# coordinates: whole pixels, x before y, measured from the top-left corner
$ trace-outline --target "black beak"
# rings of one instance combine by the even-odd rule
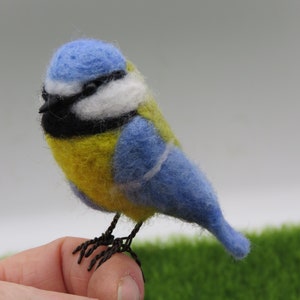
[[[48,95],[50,94],[46,95],[45,103],[40,107],[39,112],[40,113],[44,113],[49,111],[53,109],[58,106],[62,101],[61,97],[60,97],[56,95]],[[41,96],[44,98],[44,95]]]

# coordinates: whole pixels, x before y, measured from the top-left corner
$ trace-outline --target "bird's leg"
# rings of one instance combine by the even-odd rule
[[[88,268],[89,272],[94,266],[98,262],[96,269],[101,266],[104,262],[108,260],[113,254],[117,253],[128,252],[140,267],[141,267],[141,263],[136,254],[131,248],[131,244],[134,238],[138,232],[143,223],[144,222],[138,222],[128,237],[116,238],[107,249],[103,251],[98,254],[92,259]]]
[[[72,253],[75,254],[80,251],[79,257],[78,260],[78,264],[80,264],[84,256],[85,257],[89,257],[94,251],[96,249],[100,246],[107,246],[112,244],[114,240],[114,235],[113,237],[112,233],[120,217],[120,213],[117,213],[114,217],[114,218],[107,230],[101,236],[85,242],[78,246]]]
[[[91,260],[88,270],[89,272],[97,263],[96,269],[99,267],[113,255],[117,253],[128,252],[135,261],[141,268],[141,263],[136,253],[131,249],[131,245],[134,238],[138,232],[143,223],[143,222],[137,223],[131,233],[127,237],[115,238],[112,233],[120,217],[120,213],[117,213],[108,229],[101,236],[85,242],[80,245],[75,249],[74,248],[73,254],[80,252],[78,260],[79,265],[84,257],[89,257],[98,247],[103,246],[108,246],[107,248],[99,253]]]

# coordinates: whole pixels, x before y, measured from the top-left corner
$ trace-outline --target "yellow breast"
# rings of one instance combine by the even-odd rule
[[[55,138],[46,134],[46,139],[51,149],[55,159],[62,169],[67,179],[77,186],[77,188],[90,198],[95,204],[99,205],[109,211],[123,213],[129,217],[136,221],[142,221],[153,215],[154,211],[152,208],[138,206],[129,201],[116,187],[113,180],[112,167],[112,162],[114,151],[120,132],[117,130],[86,137],[78,137],[67,139]]]

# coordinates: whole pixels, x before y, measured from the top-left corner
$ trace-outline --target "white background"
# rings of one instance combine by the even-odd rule
[[[189,156],[200,165],[214,184],[226,217],[234,226],[243,230],[253,230],[268,225],[277,226],[283,223],[299,223],[300,217],[300,159],[300,120],[300,1],[257,0],[251,1],[216,0],[206,1],[153,0],[149,1],[64,1],[2,0],[0,4],[0,143],[0,188],[1,192],[0,209],[0,253],[20,250],[47,242],[64,235],[91,237],[101,234],[113,216],[92,211],[84,206],[71,194],[60,170],[56,165],[45,143],[39,123],[38,109],[41,104],[38,97],[47,64],[54,50],[63,43],[79,37],[93,37],[114,42],[121,48],[124,54],[136,64],[157,96],[158,101],[165,115]],[[199,234],[199,228],[164,216],[149,221],[139,234],[139,239],[147,239],[172,233]],[[124,220],[119,229],[120,234],[127,234],[133,225]]]

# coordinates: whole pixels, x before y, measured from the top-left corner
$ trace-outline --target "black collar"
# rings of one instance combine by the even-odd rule
[[[126,124],[133,118],[137,115],[137,111],[134,110],[120,116],[112,118],[108,118],[101,120],[80,120],[75,114],[66,111],[64,116],[58,116],[50,112],[44,113],[42,117],[41,124],[45,132],[50,135],[57,138],[68,138],[84,136],[88,136],[92,135],[106,132],[111,130],[115,130],[120,128]]]

